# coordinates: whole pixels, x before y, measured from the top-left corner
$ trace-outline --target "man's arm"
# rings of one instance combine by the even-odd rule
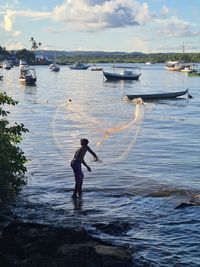
[[[82,163],[87,169],[90,173],[91,172],[91,168],[87,165],[85,161],[83,159]]]
[[[89,147],[88,146],[88,151],[92,154],[96,161],[97,159],[98,161],[98,158],[95,152]]]

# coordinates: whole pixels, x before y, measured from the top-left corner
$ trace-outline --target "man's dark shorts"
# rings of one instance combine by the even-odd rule
[[[84,175],[82,171],[81,164],[81,162],[76,161],[72,161],[71,164],[71,166],[74,172],[75,177],[75,181],[78,182],[82,182],[84,177]]]

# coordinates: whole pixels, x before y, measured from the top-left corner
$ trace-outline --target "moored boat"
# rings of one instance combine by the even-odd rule
[[[20,60],[19,65],[19,69],[28,68],[29,66],[25,60]]]
[[[175,71],[181,71],[185,69],[190,69],[192,66],[192,64],[190,63],[179,61],[167,61],[166,64],[165,68],[168,70]]]
[[[102,71],[103,69],[104,68],[97,67],[95,68],[91,68],[91,71]]]
[[[188,76],[200,76],[200,72],[190,72],[189,71]]]
[[[20,74],[19,81],[24,84],[29,85],[35,85],[37,78],[36,79],[36,74],[35,69],[27,68],[20,68]]]
[[[188,94],[189,89],[188,89],[184,91],[173,92],[169,93],[150,94],[144,94],[130,95],[126,95],[126,99],[131,100],[138,98],[142,98],[144,101],[157,100],[171,99],[175,98]]]
[[[192,64],[188,67],[184,67],[186,68],[181,69],[181,72],[190,73],[194,73],[198,72],[198,65],[196,64]]]
[[[60,67],[58,63],[55,62],[49,65],[49,67],[50,71],[57,72],[61,71],[60,70]]]
[[[85,70],[89,68],[91,66],[83,63],[77,62],[75,63],[74,64],[69,66],[70,69],[75,70]]]
[[[126,67],[114,66],[113,68],[113,72],[109,72],[103,71],[103,73],[106,79],[109,80],[113,81],[120,80],[138,80],[141,75],[141,71],[140,68],[136,67]]]
[[[4,60],[3,62],[3,66],[2,64],[3,69],[10,70],[11,68],[10,62],[8,60]]]

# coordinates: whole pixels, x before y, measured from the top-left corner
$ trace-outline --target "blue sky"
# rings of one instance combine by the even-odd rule
[[[0,0],[0,45],[9,49],[30,49],[31,45],[30,38],[32,37],[38,42],[42,43],[41,49],[59,50],[76,51],[74,50],[93,51],[119,51],[130,52],[137,51],[149,53],[161,52],[182,52],[184,42],[185,52],[200,52],[200,0],[106,0],[36,0],[32,1],[24,0]]]

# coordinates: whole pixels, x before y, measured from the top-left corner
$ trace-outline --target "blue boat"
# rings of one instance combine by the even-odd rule
[[[138,80],[141,75],[141,71],[140,68],[136,67],[126,67],[114,66],[112,72],[109,72],[103,71],[103,73],[106,79],[110,81],[125,80]]]

